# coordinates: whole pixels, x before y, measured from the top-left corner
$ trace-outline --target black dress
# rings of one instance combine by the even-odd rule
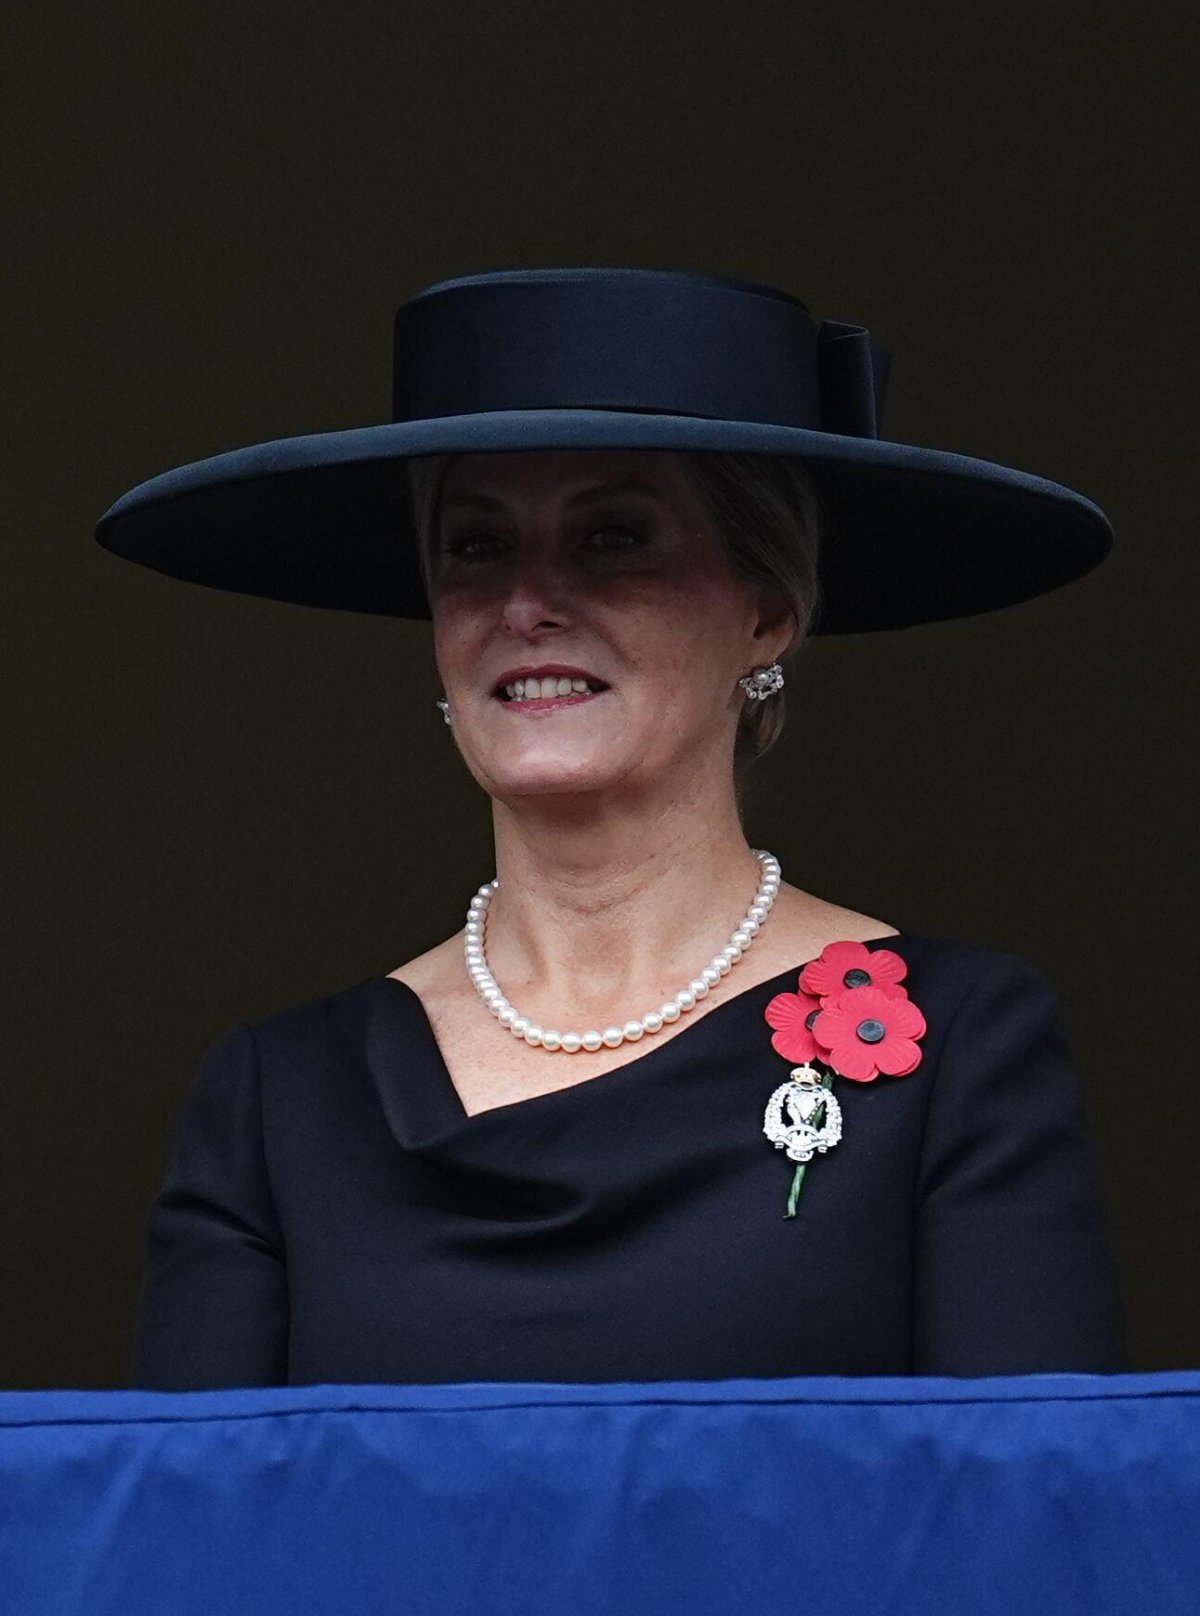
[[[130,1385],[163,1390],[294,1384],[502,1381],[600,1382],[834,1375],[991,1375],[1125,1370],[1122,1305],[1085,1101],[1060,1003],[1040,972],[1020,956],[957,940],[906,932],[867,943],[899,953],[909,966],[902,986],[926,1018],[922,1063],[907,1076],[833,1082],[843,1113],[842,1141],[809,1163],[794,1217],[784,1216],[795,1164],[763,1134],[765,1104],[793,1066],[773,1049],[763,1010],[777,992],[796,989],[801,965],[734,995],[617,1070],[468,1117],[454,1088],[418,995],[387,975],[231,1027],[204,1052],[179,1119],[168,1174],[150,1208]],[[503,1036],[481,1007],[480,1039]]]

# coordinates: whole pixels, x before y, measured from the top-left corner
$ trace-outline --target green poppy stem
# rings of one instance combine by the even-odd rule
[[[804,1179],[807,1163],[798,1163],[795,1171],[784,1217],[795,1217],[797,1203]],[[818,1128],[823,1124],[826,1108],[823,1101],[813,1111],[813,1126]],[[832,1088],[834,1073],[830,1071],[822,1074],[821,1079],[822,1085],[828,1089]]]
[[[784,1217],[794,1217],[796,1213],[796,1204],[803,1181],[807,1163],[799,1163],[796,1167]]]

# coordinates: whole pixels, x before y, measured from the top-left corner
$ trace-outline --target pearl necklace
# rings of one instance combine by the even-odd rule
[[[465,959],[468,973],[488,1009],[504,1027],[531,1046],[568,1053],[618,1047],[625,1041],[635,1042],[647,1033],[654,1034],[689,1010],[741,959],[768,916],[779,890],[781,869],[778,860],[766,850],[755,850],[755,856],[763,866],[764,876],[749,910],[725,947],[714,955],[709,965],[697,977],[656,1010],[605,1031],[565,1032],[539,1026],[521,1014],[507,999],[489,970],[483,945],[488,906],[499,883],[498,877],[480,887],[468,909],[465,932]]]

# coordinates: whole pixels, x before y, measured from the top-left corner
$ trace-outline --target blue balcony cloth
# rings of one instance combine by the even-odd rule
[[[56,1390],[0,1393],[0,1607],[6,1616],[635,1616],[1129,1616],[1193,1616],[1200,1607],[1200,1371],[1111,1375],[749,1379],[714,1382],[304,1386],[186,1392]]]

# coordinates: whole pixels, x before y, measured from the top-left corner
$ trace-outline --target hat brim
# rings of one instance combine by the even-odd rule
[[[893,629],[951,619],[1018,604],[1073,581],[1095,568],[1112,549],[1112,527],[1101,508],[1079,492],[1027,472],[944,450],[771,424],[605,409],[563,409],[481,412],[292,437],[222,453],[151,478],[125,493],[100,517],[94,537],[108,551],[175,578],[226,590],[307,605],[421,619],[431,615],[419,572],[402,460],[438,453],[615,448],[745,452],[798,457],[811,473],[823,511],[820,573],[824,607],[810,632],[823,635]]]

